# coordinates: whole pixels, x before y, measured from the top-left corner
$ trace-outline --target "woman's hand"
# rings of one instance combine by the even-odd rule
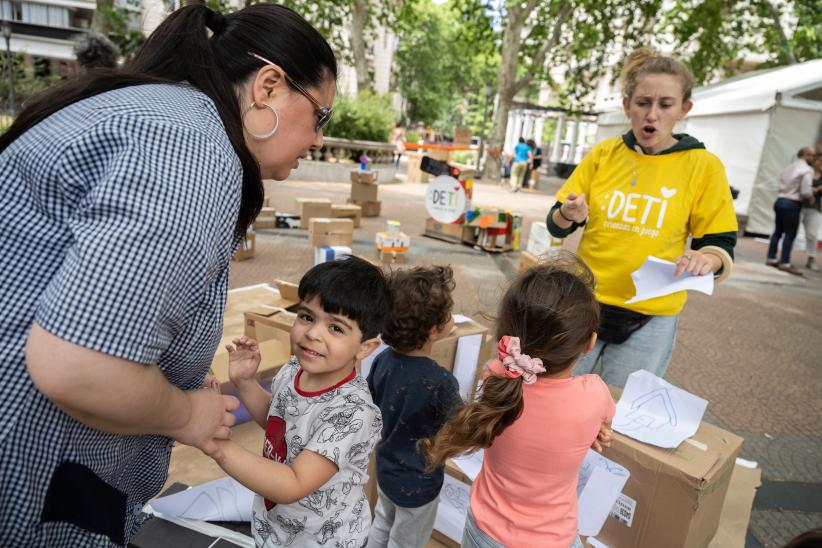
[[[705,254],[693,250],[689,250],[675,260],[676,266],[674,275],[677,277],[684,272],[697,276],[716,272],[721,268],[722,264],[719,258],[713,255]]]
[[[203,388],[185,392],[190,411],[187,420],[183,426],[176,431],[171,433],[171,437],[180,443],[198,448],[212,458],[219,461],[222,457],[221,447],[216,440],[227,440],[231,438],[231,427],[236,423],[236,417],[230,412],[239,408],[239,400],[235,397],[222,395],[209,388]]]
[[[589,213],[588,203],[587,205],[584,192],[579,195],[571,193],[559,208],[559,213],[564,220],[580,223],[584,222]]]
[[[229,355],[229,379],[236,384],[255,380],[255,376],[259,367],[261,358],[257,341],[245,336],[233,339],[232,345],[226,345]]]

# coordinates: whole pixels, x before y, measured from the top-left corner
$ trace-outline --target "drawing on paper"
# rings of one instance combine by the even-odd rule
[[[630,409],[618,424],[613,425],[623,431],[635,431],[642,428],[653,429],[660,429],[666,426],[677,426],[677,415],[668,388],[658,388],[635,399],[631,402]]]
[[[468,509],[470,502],[470,497],[468,492],[457,487],[445,484],[443,488],[442,495],[451,506],[461,511]]]

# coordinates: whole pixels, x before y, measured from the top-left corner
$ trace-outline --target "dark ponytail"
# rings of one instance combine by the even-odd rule
[[[212,100],[243,168],[242,202],[235,230],[238,235],[243,234],[260,211],[264,195],[259,166],[245,144],[237,87],[264,65],[247,54],[252,51],[275,62],[298,84],[307,87],[319,86],[326,78],[337,79],[336,59],[329,45],[316,30],[294,11],[276,4],[256,4],[229,15],[219,14],[200,4],[185,6],[171,14],[150,36],[131,61],[120,70],[94,71],[82,80],[71,80],[46,92],[27,104],[7,132],[0,136],[0,153],[20,135],[50,115],[78,101],[109,91],[135,85],[186,82],[198,89]]]

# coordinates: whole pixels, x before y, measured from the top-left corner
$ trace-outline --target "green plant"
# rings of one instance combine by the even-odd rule
[[[419,142],[420,138],[420,136],[418,132],[412,131],[406,131],[406,142],[417,143]]]
[[[354,98],[344,95],[337,96],[334,106],[334,117],[325,132],[328,136],[348,139],[386,142],[395,121],[395,114],[391,107],[390,98],[369,92],[363,92]]]

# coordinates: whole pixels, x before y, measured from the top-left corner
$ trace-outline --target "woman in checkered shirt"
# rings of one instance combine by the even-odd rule
[[[173,439],[215,455],[215,438],[228,438],[237,401],[201,387],[220,338],[231,254],[263,204],[262,178],[285,179],[309,148],[323,146],[323,126],[330,120],[337,72],[335,56],[321,35],[292,10],[272,4],[257,4],[223,17],[201,5],[184,6],[166,19],[122,70],[95,73],[68,82],[28,104],[0,140],[0,234],[0,353],[0,402],[0,546],[102,546],[127,544],[141,525],[140,509],[164,484]]]

